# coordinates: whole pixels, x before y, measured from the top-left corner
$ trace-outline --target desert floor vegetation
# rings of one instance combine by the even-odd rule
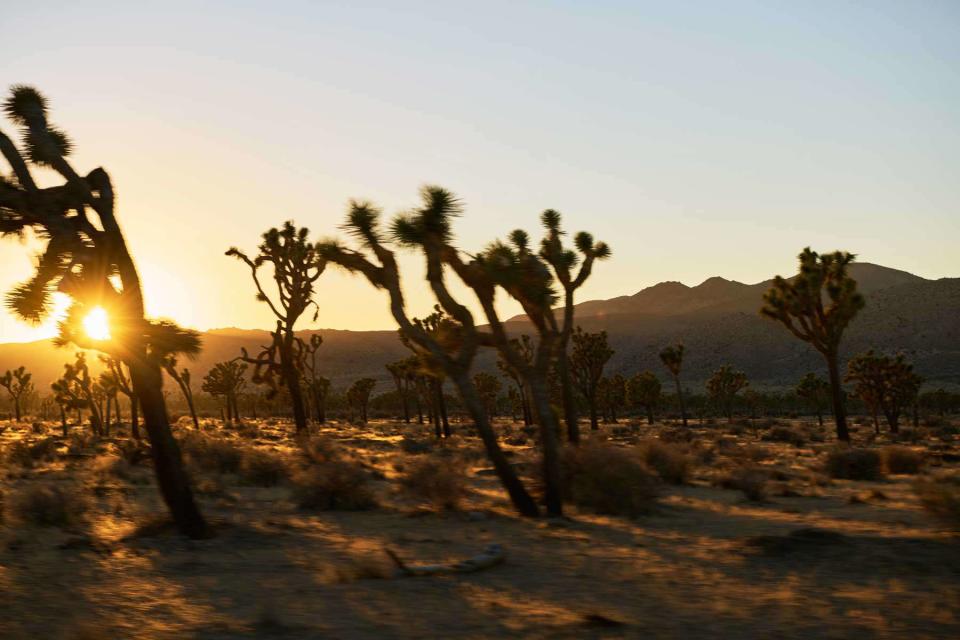
[[[525,518],[517,515],[491,467],[479,438],[460,423],[455,437],[435,440],[430,426],[371,419],[366,425],[332,421],[297,437],[292,421],[247,419],[244,429],[205,418],[199,431],[186,419],[173,426],[199,502],[215,535],[192,541],[177,534],[158,494],[147,445],[133,441],[125,425],[100,438],[76,426],[63,438],[59,424],[5,423],[0,431],[0,618],[9,637],[121,637],[155,638],[352,637],[771,637],[952,637],[959,629],[960,440],[949,429],[927,430],[905,442],[904,433],[872,436],[873,424],[849,425],[855,446],[836,445],[830,424],[785,419],[748,428],[722,421],[709,425],[654,422],[641,415],[592,431],[585,417],[582,443],[563,449],[567,511],[564,518]],[[504,452],[539,502],[541,454],[521,426],[494,421]]]

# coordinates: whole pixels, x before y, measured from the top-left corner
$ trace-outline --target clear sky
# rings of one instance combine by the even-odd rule
[[[456,224],[462,248],[474,249],[520,225],[535,232],[540,210],[560,209],[570,230],[587,229],[613,246],[614,258],[598,268],[580,299],[621,296],[666,279],[695,284],[714,274],[751,283],[794,269],[794,255],[804,246],[855,251],[862,259],[931,277],[960,276],[960,2],[919,2],[334,2],[51,2],[37,0],[0,6],[0,84],[33,83],[52,101],[54,121],[73,135],[76,166],[85,172],[101,164],[111,173],[119,194],[119,215],[144,277],[150,312],[196,327],[271,327],[269,312],[254,299],[245,267],[221,254],[232,244],[252,251],[262,230],[291,218],[322,236],[334,234],[350,197],[370,198],[392,213],[415,204],[418,185],[430,182],[451,188],[465,200],[468,213]],[[319,285],[320,318],[314,326],[357,329],[393,328],[383,296],[358,279],[328,272]],[[6,240],[0,247],[0,286],[5,291],[30,272],[30,247]],[[44,336],[0,312],[0,342]],[[413,267],[408,287],[415,313],[429,311],[429,299]]]

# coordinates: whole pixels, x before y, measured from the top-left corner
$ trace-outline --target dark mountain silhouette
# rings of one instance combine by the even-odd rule
[[[730,363],[746,372],[755,387],[791,387],[806,371],[823,371],[822,358],[807,345],[791,337],[782,327],[758,315],[763,293],[769,288],[770,281],[750,285],[715,277],[691,288],[679,282],[665,282],[644,289],[631,296],[585,302],[577,306],[577,323],[591,331],[606,329],[616,352],[608,371],[629,374],[649,368],[662,378],[666,376],[657,354],[664,345],[682,340],[688,349],[682,379],[694,392],[702,389],[703,382],[719,364]],[[867,298],[867,306],[848,329],[844,357],[871,348],[892,352],[903,350],[931,385],[960,386],[960,278],[926,279],[901,271],[867,263],[853,264],[852,273]],[[320,330],[325,342],[321,348],[323,374],[331,378],[336,388],[343,388],[357,378],[367,376],[378,379],[377,393],[393,388],[383,365],[408,355],[393,330],[372,331]],[[0,371],[24,364],[32,371],[39,388],[44,392],[72,355],[73,349],[55,349],[49,341],[20,344],[0,344]],[[197,382],[215,362],[238,356],[241,346],[252,351],[269,340],[267,331],[226,328],[205,332],[203,352],[196,361],[183,363],[194,371]],[[520,316],[509,320],[510,331],[517,334],[531,331],[524,318]],[[495,356],[487,351],[478,361],[478,370],[495,371]]]

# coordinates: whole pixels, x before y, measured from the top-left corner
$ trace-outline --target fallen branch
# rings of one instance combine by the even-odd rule
[[[398,577],[418,577],[454,573],[472,573],[499,565],[505,561],[506,555],[501,545],[497,544],[489,544],[483,552],[468,559],[452,563],[430,565],[408,566],[392,549],[384,548],[387,554],[398,567]]]

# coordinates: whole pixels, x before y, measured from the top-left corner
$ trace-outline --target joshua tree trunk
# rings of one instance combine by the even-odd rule
[[[850,437],[847,425],[844,403],[844,392],[841,385],[841,379],[838,364],[838,354],[834,351],[824,354],[827,360],[833,412],[838,440],[849,443]]]
[[[454,383],[457,387],[464,405],[474,422],[489,458],[499,479],[507,491],[513,505],[522,516],[535,517],[539,516],[539,510],[535,502],[526,490],[500,446],[493,429],[483,410],[482,403],[468,375],[464,374],[453,377]]]
[[[131,426],[131,433],[133,438],[137,440],[141,440],[141,436],[139,426],[139,401],[135,394],[130,400]]]
[[[674,378],[677,391],[678,400],[680,407],[682,422],[684,427],[688,427],[688,422],[684,396],[682,386],[678,375],[675,375]]]
[[[648,405],[646,408],[647,417],[649,425],[653,425],[655,421],[654,418],[653,408]]]
[[[15,418],[18,423],[21,421],[21,416],[20,399],[18,395],[13,397],[14,402],[15,414]]]
[[[136,393],[143,411],[145,424],[151,444],[151,452],[158,484],[164,500],[180,532],[192,538],[200,538],[208,535],[207,525],[194,500],[187,474],[183,466],[179,448],[169,428],[169,422],[162,392],[162,378],[159,366],[148,361],[145,353],[140,352],[131,360],[128,364]]]
[[[820,427],[823,427],[823,414],[822,409],[818,406],[816,410],[817,412],[818,423]]]
[[[580,435],[572,382],[566,350],[566,343],[564,342],[561,347],[560,357],[557,360],[557,370],[559,375],[562,391],[562,399],[565,421],[567,428],[567,438],[570,443],[577,444],[580,442]]]
[[[540,375],[529,382],[535,415],[540,428],[541,440],[541,445],[543,452],[543,475],[545,487],[545,499],[547,514],[551,516],[562,516],[561,467],[560,463],[558,438],[556,422],[553,417],[549,391],[546,382]]]
[[[307,430],[307,418],[300,383],[300,377],[294,364],[293,347],[294,333],[292,324],[288,323],[283,329],[283,340],[281,348],[281,371],[291,399],[296,433],[301,434]]]
[[[112,399],[109,397],[107,397],[106,402],[105,416],[104,425],[104,434],[109,436],[110,423],[111,415],[111,411]]]
[[[595,396],[590,398],[588,398],[588,404],[591,428],[591,430],[599,430],[599,422]]]
[[[64,406],[60,405],[61,422],[62,428],[63,437],[66,438],[68,437],[68,425],[66,412]]]

